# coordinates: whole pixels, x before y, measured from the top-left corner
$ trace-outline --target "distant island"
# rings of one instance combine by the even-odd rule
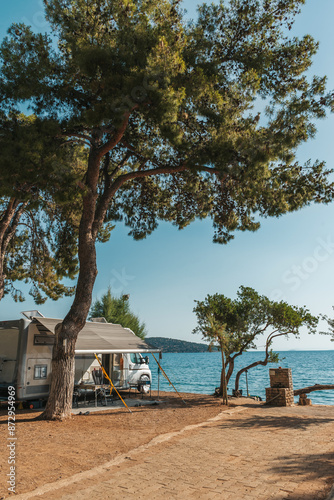
[[[161,337],[148,337],[150,338],[145,338],[145,342],[153,348],[161,349],[163,352],[174,353],[185,353],[204,352],[208,352],[208,345],[203,343],[199,343],[191,342],[169,338]]]

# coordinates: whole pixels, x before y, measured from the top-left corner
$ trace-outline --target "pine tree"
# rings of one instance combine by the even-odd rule
[[[108,291],[102,296],[100,300],[96,300],[92,306],[90,313],[90,317],[104,317],[108,323],[121,324],[124,328],[128,328],[134,332],[140,338],[144,339],[146,335],[146,330],[145,323],[141,322],[139,318],[131,311],[129,301],[129,295],[121,295],[118,297],[112,296],[111,290],[109,288]]]

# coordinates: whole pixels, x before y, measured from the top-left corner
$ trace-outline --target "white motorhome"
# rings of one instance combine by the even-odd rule
[[[8,386],[14,386],[16,390],[16,401],[24,401],[42,399],[47,399],[50,387],[52,351],[55,338],[55,327],[63,320],[43,317],[38,311],[28,311],[23,320],[0,321],[0,397],[6,399],[8,395]],[[117,389],[127,389],[131,387],[135,387],[144,392],[149,391],[152,377],[148,364],[148,357],[141,354],[159,351],[150,347],[130,330],[119,325],[109,323],[92,321],[87,323],[79,334],[75,351],[75,385],[104,384],[109,382],[103,378],[99,363],[94,355],[97,354],[108,375]]]

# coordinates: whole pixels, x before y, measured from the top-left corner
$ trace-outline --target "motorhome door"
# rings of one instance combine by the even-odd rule
[[[30,358],[27,360],[26,371],[26,394],[31,396],[35,395],[36,397],[47,394],[49,391],[50,385],[51,359],[34,358]]]
[[[122,387],[124,386],[124,362],[123,355],[119,353],[115,353],[117,354],[113,354],[113,379],[115,386]]]

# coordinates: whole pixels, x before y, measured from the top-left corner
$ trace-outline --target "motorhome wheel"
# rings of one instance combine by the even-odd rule
[[[140,378],[140,380],[138,386],[138,390],[143,393],[147,394],[150,390],[150,377],[147,375],[142,375]]]

